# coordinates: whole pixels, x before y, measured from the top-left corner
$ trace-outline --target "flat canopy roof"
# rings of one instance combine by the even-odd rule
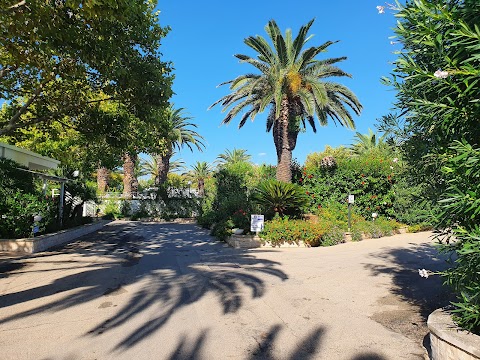
[[[56,169],[60,163],[60,161],[47,157],[41,155],[37,153],[24,149],[11,145],[0,142],[0,158],[4,158],[9,159],[15,161],[20,164],[27,167],[31,170],[41,170]]]

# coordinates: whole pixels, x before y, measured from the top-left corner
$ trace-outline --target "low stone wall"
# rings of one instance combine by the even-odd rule
[[[275,247],[269,242],[262,242],[262,240],[259,236],[255,235],[232,235],[226,239],[227,244],[235,248],[254,248],[265,247],[270,248]],[[298,244],[292,243],[293,244],[286,243],[282,244],[276,247],[289,248],[293,248],[304,247],[306,246],[302,241]]]
[[[65,230],[55,233],[43,235],[34,238],[12,239],[0,239],[0,251],[13,252],[35,253],[40,252],[52,247],[67,243],[81,236],[97,231],[111,221],[109,220],[100,220],[93,223],[84,225],[74,228]]]
[[[480,336],[468,332],[457,327],[452,320],[451,313],[443,309],[438,309],[428,316],[427,324],[430,331],[431,355],[431,360],[476,360],[480,359]]]

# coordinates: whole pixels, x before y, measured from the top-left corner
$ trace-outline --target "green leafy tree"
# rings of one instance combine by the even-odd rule
[[[52,0],[21,2],[8,0],[3,4],[0,14],[0,98],[4,100],[9,112],[0,121],[0,135],[18,129],[62,120],[65,116],[75,117],[74,128],[82,132],[87,126],[82,115],[93,105],[104,102],[121,101],[141,118],[154,106],[165,106],[172,93],[171,88],[170,64],[160,61],[159,49],[161,39],[168,33],[168,28],[162,28],[158,23],[158,14],[155,10],[156,1],[94,1],[72,0],[56,1]]]
[[[277,154],[277,179],[289,183],[292,177],[290,165],[292,158],[292,152],[295,148],[299,132],[306,127],[307,122],[316,133],[315,115],[322,126],[327,124],[329,116],[335,123],[354,129],[354,121],[348,109],[349,108],[358,115],[362,107],[355,94],[346,87],[338,83],[325,80],[331,77],[351,77],[350,75],[333,65],[347,58],[343,57],[319,60],[315,57],[335,42],[329,41],[319,46],[305,47],[311,36],[307,37],[308,31],[313,23],[313,19],[306,25],[302,26],[297,36],[293,40],[291,30],[287,30],[284,37],[275,21],[271,20],[265,28],[272,44],[261,36],[250,36],[244,40],[245,44],[258,53],[257,58],[239,54],[235,56],[242,62],[248,63],[261,72],[259,74],[249,73],[221,84],[229,84],[231,92],[212,105],[222,104],[224,111],[230,108],[222,123],[227,124],[241,112],[245,110],[238,127],[243,126],[248,118],[253,119],[260,113],[271,107],[267,120],[267,131],[272,131]]]

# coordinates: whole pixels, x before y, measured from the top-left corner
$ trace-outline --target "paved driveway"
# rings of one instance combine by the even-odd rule
[[[444,262],[436,257],[428,233],[408,234],[323,248],[235,250],[215,240],[193,224],[161,224],[115,221],[96,233],[55,251],[41,253],[18,261],[0,275],[0,348],[2,359],[261,359],[345,359],[349,360],[384,359],[423,359],[422,341],[426,333],[425,318],[431,310],[448,302],[445,290],[440,287],[440,279],[432,278],[425,280],[417,275],[417,268],[440,269]]]

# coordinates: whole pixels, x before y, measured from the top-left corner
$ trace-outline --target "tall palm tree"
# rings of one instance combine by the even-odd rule
[[[360,155],[369,152],[377,150],[380,151],[384,151],[388,150],[389,146],[385,141],[385,136],[378,137],[376,133],[374,133],[370,128],[368,134],[362,134],[357,131],[355,137],[355,141],[350,147],[350,151],[356,155]]]
[[[133,195],[138,192],[138,181],[135,172],[136,163],[138,159],[138,155],[126,152],[123,157],[123,174],[124,172],[123,182],[124,186],[123,191],[123,198],[128,200],[133,198]]]
[[[99,166],[96,173],[97,177],[97,184],[98,192],[103,195],[106,191],[108,184],[108,179],[110,171],[110,170],[103,166]]]
[[[187,174],[190,179],[197,182],[197,185],[199,196],[204,196],[204,189],[205,179],[210,176],[212,172],[212,168],[207,162],[203,161],[197,161],[193,166],[192,164],[191,169]]]
[[[192,151],[194,146],[200,151],[204,149],[203,137],[192,128],[197,128],[196,124],[189,121],[193,118],[183,115],[184,108],[174,109],[172,104],[168,110],[168,116],[163,128],[161,129],[162,135],[162,140],[161,140],[164,150],[156,155],[157,167],[157,175],[155,181],[156,184],[160,184],[165,182],[170,168],[170,161],[175,149],[179,150],[185,146]]]
[[[267,120],[267,131],[273,130],[273,136],[277,154],[277,179],[286,182],[291,182],[291,168],[292,152],[295,148],[299,132],[306,127],[307,122],[316,133],[314,117],[316,116],[322,126],[327,125],[329,117],[336,123],[349,128],[355,127],[353,118],[348,109],[353,110],[357,115],[361,112],[362,106],[353,92],[341,84],[324,80],[330,77],[352,77],[334,65],[347,57],[331,58],[317,61],[316,56],[335,42],[329,41],[319,46],[304,47],[311,37],[307,34],[314,20],[301,27],[297,36],[293,40],[291,29],[286,30],[284,37],[275,21],[271,20],[265,28],[273,47],[261,35],[251,36],[244,40],[245,44],[258,53],[256,58],[239,54],[235,55],[238,59],[255,67],[261,74],[248,73],[220,85],[229,84],[231,92],[214,103],[210,108],[220,103],[225,111],[230,108],[222,123],[227,124],[241,112],[245,111],[239,123],[240,129],[249,117],[253,121],[256,115],[271,107]]]
[[[225,152],[217,156],[217,160],[215,161],[220,167],[225,165],[226,164],[231,164],[239,162],[246,162],[250,161],[251,157],[251,155],[247,154],[247,150],[243,149],[237,149],[235,148],[231,151],[227,149],[226,148]]]

